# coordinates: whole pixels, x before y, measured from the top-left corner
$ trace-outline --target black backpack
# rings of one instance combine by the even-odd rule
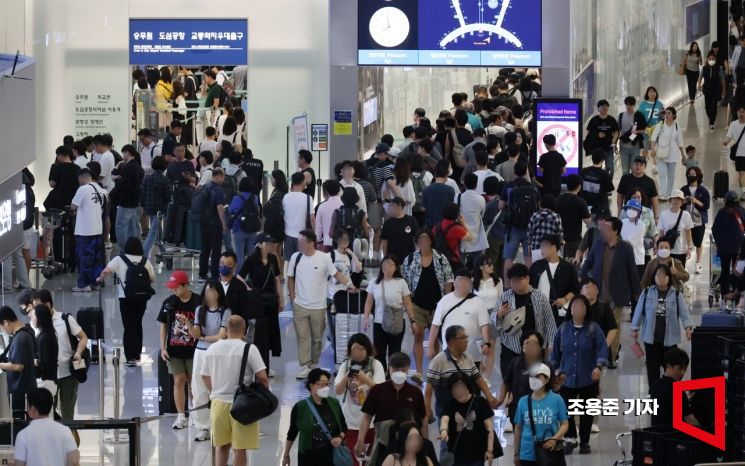
[[[336,215],[335,228],[338,231],[345,231],[347,234],[350,241],[362,237],[362,218],[365,213],[356,207],[352,207],[342,206],[336,210],[335,215]]]
[[[210,204],[212,203],[210,190],[206,185],[203,188],[195,191],[192,196],[189,212],[189,220],[196,223],[208,223],[217,215],[213,215],[214,207]]]
[[[239,172],[236,172],[232,175],[225,174],[223,183],[221,185],[222,191],[223,189],[225,199],[228,203],[239,193],[238,186],[237,176]]]
[[[243,205],[240,212],[233,220],[238,222],[240,230],[246,233],[254,233],[260,231],[262,226],[260,210],[257,204],[253,202],[253,194],[248,193],[248,197],[244,199],[240,196],[243,200]]]
[[[447,234],[451,228],[458,224],[454,222],[447,227],[443,231],[441,222],[434,227],[434,241],[433,248],[447,258],[447,259],[451,265],[459,263],[455,257],[455,253],[450,248],[447,242]]]
[[[143,256],[140,262],[136,264],[131,261],[125,254],[120,254],[121,258],[127,266],[124,288],[125,297],[129,299],[141,301],[148,301],[155,293],[152,287],[150,277],[145,265],[147,261],[147,257]]]
[[[284,231],[285,227],[284,214],[284,210],[282,204],[282,200],[283,196],[272,196],[264,207],[263,212],[264,216],[263,221],[263,231],[271,236],[279,242],[285,238]]]
[[[532,215],[539,210],[539,197],[537,189],[531,185],[523,185],[514,187],[509,196],[509,226],[523,229],[527,228]]]
[[[420,173],[412,173],[411,178],[414,191],[415,195],[415,202],[412,208],[412,212],[415,214],[419,214],[423,213],[422,206],[423,199],[424,181],[423,179],[425,171]]]

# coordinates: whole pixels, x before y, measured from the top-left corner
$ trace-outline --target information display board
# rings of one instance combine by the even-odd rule
[[[538,99],[535,104],[536,144],[537,155],[535,159],[538,164],[541,156],[545,149],[542,140],[545,135],[552,134],[556,137],[557,143],[556,150],[562,154],[567,162],[565,175],[577,174],[581,171],[582,155],[582,101],[578,99]],[[535,172],[538,177],[543,176],[539,166],[535,166]]]
[[[22,175],[19,171],[0,184],[0,262],[23,245],[23,223],[26,214],[25,201],[26,203],[25,191],[22,180]]]
[[[358,65],[495,66],[539,67],[542,63],[541,50],[542,42],[542,0],[358,0]]]
[[[131,18],[129,24],[129,64],[134,65],[176,65],[191,66],[214,65],[244,65],[248,63],[248,19],[153,19]]]

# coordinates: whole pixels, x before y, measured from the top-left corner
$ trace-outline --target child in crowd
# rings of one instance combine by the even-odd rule
[[[699,167],[699,163],[697,159],[695,159],[696,152],[696,148],[692,145],[688,145],[685,150],[685,158],[684,162],[686,171],[694,167]]]

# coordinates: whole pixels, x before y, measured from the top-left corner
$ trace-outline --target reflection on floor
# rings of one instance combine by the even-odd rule
[[[294,379],[298,368],[294,331],[288,314],[282,318],[283,355],[271,362],[277,376],[271,380],[272,389],[280,398],[280,407],[275,415],[261,422],[262,439],[260,449],[251,453],[250,464],[279,465],[291,404],[307,395],[301,382]],[[145,315],[144,326],[146,346],[141,368],[120,368],[121,393],[121,418],[157,415],[157,365],[153,362],[157,355],[158,328],[155,319],[159,304],[168,294],[168,290],[160,285]],[[142,432],[142,464],[167,466],[210,465],[210,448],[208,442],[196,443],[192,441],[193,432],[171,430],[172,418],[165,418],[144,424]],[[701,101],[693,108],[683,109],[678,115],[678,123],[685,131],[685,143],[696,145],[707,186],[712,179],[714,171],[719,168],[723,131],[721,121],[715,132],[708,132],[703,106]],[[622,416],[603,417],[598,420],[601,432],[593,435],[591,443],[594,454],[580,457],[577,453],[566,459],[569,465],[607,465],[620,458],[621,454],[615,440],[615,435],[647,424],[648,419]],[[647,391],[643,361],[635,359],[631,353],[623,350],[619,370],[607,371],[601,383],[602,396],[622,399],[642,397]],[[127,445],[113,446],[111,432],[92,432],[81,432],[83,464],[127,465]],[[43,285],[53,290],[56,308],[64,312],[73,312],[82,307],[97,305],[98,296],[94,294],[74,294],[68,291],[74,284],[74,276],[58,276]],[[81,419],[97,417],[99,401],[98,376],[99,366],[93,366],[88,382],[80,387],[76,416]],[[121,345],[122,328],[116,296],[111,286],[104,290],[105,338],[110,344]],[[704,274],[693,275],[693,264],[689,263],[695,297],[693,312],[695,322],[700,322],[700,314],[707,307],[708,277],[708,234],[704,251]],[[105,370],[105,416],[113,417],[113,369],[110,358]],[[512,434],[504,434],[505,455],[500,464],[512,464]],[[321,366],[333,369],[332,348],[326,347]],[[623,341],[629,341],[628,310],[621,333]],[[15,294],[1,296],[4,303],[15,305]],[[683,186],[683,171],[679,166],[676,175],[677,186]],[[158,283],[164,283],[167,278],[167,270],[158,270]],[[497,369],[490,382],[496,390],[500,382]],[[192,260],[185,260],[175,266],[192,269]],[[404,341],[404,348],[411,348],[412,340],[410,336]],[[731,180],[737,180],[731,167]],[[682,347],[690,351],[687,344]]]

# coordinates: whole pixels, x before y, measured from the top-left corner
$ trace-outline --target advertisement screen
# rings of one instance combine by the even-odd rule
[[[686,6],[685,10],[686,22],[686,42],[689,43],[694,41],[710,33],[710,0],[702,0],[702,1]]]
[[[130,19],[129,28],[129,52],[131,65],[181,65],[185,66],[218,65],[244,65],[248,63],[248,24],[246,19]]]
[[[541,58],[542,0],[399,0],[392,2],[385,0],[358,0],[358,65],[496,66],[541,67]]]
[[[542,153],[547,152],[542,142],[543,137],[548,134],[553,134],[558,142],[556,150],[562,154],[567,162],[565,175],[578,174],[581,169],[581,140],[582,110],[581,99],[541,99],[536,102],[535,122],[536,120],[537,161],[539,161]],[[536,167],[536,176],[543,176],[540,168]]]

